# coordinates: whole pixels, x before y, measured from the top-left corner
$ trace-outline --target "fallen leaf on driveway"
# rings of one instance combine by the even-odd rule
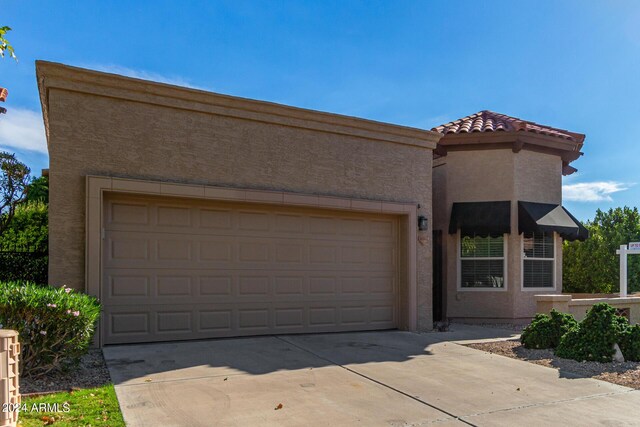
[[[145,382],[150,382],[153,380],[151,379],[145,379]]]
[[[273,409],[275,410],[279,410],[283,408],[283,404],[281,403],[280,403]]]

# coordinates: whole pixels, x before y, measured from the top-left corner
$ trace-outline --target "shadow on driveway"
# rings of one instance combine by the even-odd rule
[[[378,331],[354,333],[310,334],[217,339],[207,340],[111,346],[105,347],[103,351],[113,381],[115,385],[143,382],[153,376],[154,381],[188,377],[211,376],[224,376],[240,374],[261,375],[284,370],[298,370],[338,364],[342,365],[384,362],[403,362],[420,355],[431,355],[430,345],[447,341],[488,339],[514,336],[514,331],[484,328],[457,324],[453,331],[418,334],[401,331]],[[312,345],[317,351],[310,352],[308,345]]]
[[[590,379],[562,379],[556,370],[472,349],[458,344],[485,339],[514,337],[514,331],[456,325],[452,332],[417,334],[398,331],[274,336],[105,347],[104,352],[127,426],[208,426],[218,425],[241,426],[358,425],[379,426],[436,425],[441,427],[464,425],[637,425],[637,416],[626,408],[640,406],[640,393],[630,389]]]

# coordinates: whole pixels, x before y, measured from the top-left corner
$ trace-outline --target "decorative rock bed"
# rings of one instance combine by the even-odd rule
[[[592,378],[640,390],[640,362],[610,362],[606,363],[596,362],[580,362],[555,356],[551,349],[528,349],[521,345],[519,340],[502,341],[466,344],[469,347],[498,355],[521,360],[557,369],[561,376],[577,378]]]
[[[68,372],[60,372],[52,373],[40,378],[34,379],[24,376],[20,378],[20,390],[22,395],[37,394],[43,394],[62,391],[70,391],[76,389],[98,387],[110,383],[110,376],[103,357],[101,349],[90,349],[88,353],[81,360],[78,366]]]

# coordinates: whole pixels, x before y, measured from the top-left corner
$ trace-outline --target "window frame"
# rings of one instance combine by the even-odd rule
[[[521,254],[521,261],[520,265],[521,269],[521,291],[528,291],[536,292],[547,291],[556,291],[557,287],[557,267],[556,263],[558,250],[556,242],[557,236],[557,232],[552,232],[553,242],[553,251],[554,255],[553,258],[533,258],[525,257],[524,246],[524,232],[520,234]],[[525,260],[538,261],[545,261],[552,262],[553,282],[553,287],[525,287],[524,282],[524,264]]]
[[[462,276],[461,267],[463,258],[461,252],[461,244],[462,234],[459,228],[456,234],[457,243],[456,246],[457,274],[457,292],[506,292],[508,288],[508,243],[507,243],[509,234],[503,234],[503,257],[464,257],[465,260],[503,260],[503,271],[504,285],[502,288],[490,287],[462,287]]]

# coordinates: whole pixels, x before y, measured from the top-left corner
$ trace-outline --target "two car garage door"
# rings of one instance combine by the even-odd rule
[[[103,274],[101,297],[104,307],[103,342],[108,344],[268,334],[386,329],[396,327],[398,318],[398,219],[391,216],[281,206],[257,205],[107,194],[104,205]]]

